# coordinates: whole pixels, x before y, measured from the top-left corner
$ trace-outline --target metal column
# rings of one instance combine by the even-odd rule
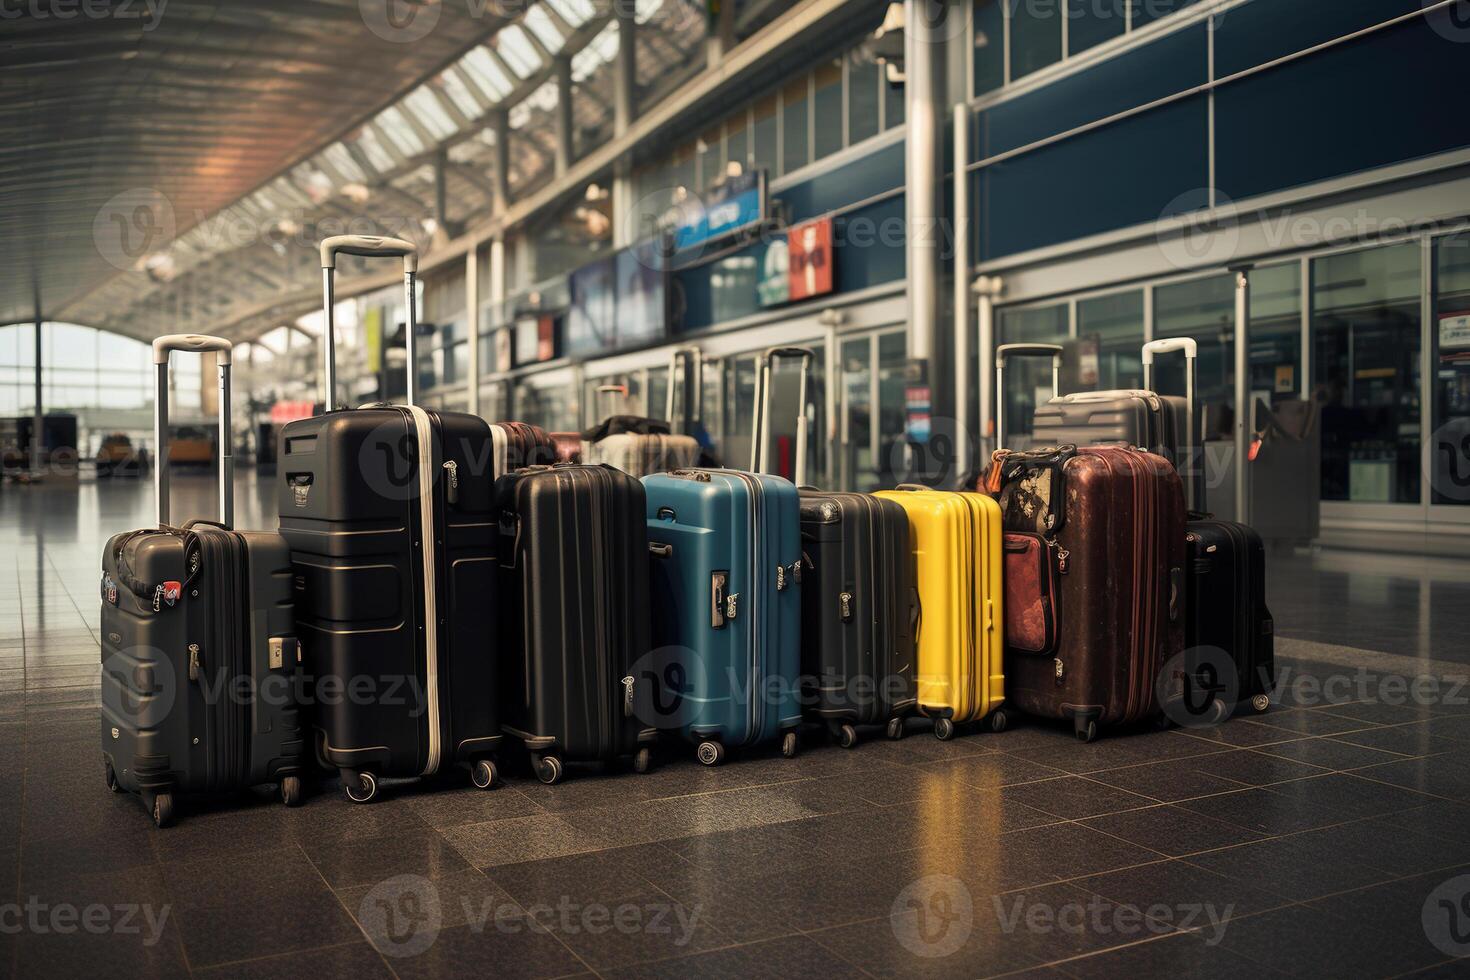
[[[954,178],[952,191],[954,214],[953,328],[954,332],[954,405],[956,422],[954,436],[955,470],[961,476],[971,471],[975,442],[969,429],[970,362],[969,215],[969,206],[967,161],[969,106],[959,101],[953,107]],[[985,430],[983,420],[986,416],[985,393],[987,387],[982,369],[980,396],[981,428],[977,434],[983,459]],[[982,338],[981,351],[986,349]]]
[[[480,346],[479,250],[477,245],[467,249],[465,270],[466,294],[466,319],[468,338],[467,365],[466,369],[468,376],[466,410],[469,414],[480,415]]]
[[[1002,448],[997,444],[998,429],[993,420],[997,417],[999,400],[1004,397],[1004,393],[996,389],[993,379],[994,361],[997,343],[994,319],[994,303],[1003,291],[1003,282],[1000,277],[982,276],[975,281],[973,288],[978,297],[978,304],[979,386],[979,424],[982,466],[989,459],[988,450]]]
[[[634,4],[630,2],[614,3],[615,20],[618,27],[618,48],[614,58],[613,68],[614,136],[622,136],[631,125],[637,114],[636,95],[637,80],[636,39],[636,22],[634,18]]]
[[[706,42],[707,67],[715,67],[719,65],[727,52],[735,46],[734,12],[736,4],[735,0],[709,0],[708,9],[708,30]]]
[[[43,461],[44,419],[43,390],[43,345],[42,341],[43,325],[39,299],[36,304],[34,328],[34,408],[30,458],[32,478],[38,478],[42,475]]]
[[[575,157],[573,99],[573,82],[571,58],[559,54],[554,60],[557,101],[555,111],[555,173],[557,177],[563,176],[572,164]]]
[[[1234,492],[1236,503],[1234,519],[1241,523],[1250,523],[1249,447],[1252,434],[1253,408],[1250,388],[1249,365],[1249,338],[1250,288],[1249,269],[1236,270],[1234,376],[1234,400],[1236,405],[1234,435]],[[1203,472],[1200,479],[1207,480],[1209,473]],[[1197,465],[1204,466],[1203,456]]]
[[[939,308],[940,259],[938,228],[939,219],[941,130],[938,80],[940,33],[933,23],[935,6],[923,0],[905,0],[904,10],[907,113],[906,172],[907,257],[909,312],[908,354],[913,361],[927,361],[934,356]]]
[[[509,174],[510,162],[509,144],[510,134],[507,110],[497,109],[491,113],[491,125],[494,138],[493,197],[493,209],[496,214],[502,213],[509,207],[511,194]]]

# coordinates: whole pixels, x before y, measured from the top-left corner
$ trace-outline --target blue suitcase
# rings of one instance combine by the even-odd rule
[[[794,757],[802,714],[799,696],[801,617],[801,555],[799,499],[795,485],[778,477],[724,469],[688,469],[644,477],[652,571],[654,662],[651,690],[654,724],[696,743],[698,760],[707,765],[720,764],[728,747],[755,745],[780,738],[783,754]]]

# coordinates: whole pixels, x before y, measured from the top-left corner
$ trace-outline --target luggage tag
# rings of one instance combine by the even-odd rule
[[[118,588],[116,584],[110,576],[104,574],[102,581],[102,593],[104,601],[115,606],[118,604]]]
[[[155,587],[153,606],[155,612],[160,611],[161,605],[165,603],[172,608],[182,595],[182,583],[174,580],[169,580]]]

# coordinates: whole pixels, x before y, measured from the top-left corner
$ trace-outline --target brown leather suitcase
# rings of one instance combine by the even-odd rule
[[[1160,677],[1164,665],[1183,651],[1185,638],[1185,506],[1182,482],[1171,464],[1160,456],[1131,448],[1066,446],[1027,453],[998,452],[991,485],[998,489],[1005,531],[1040,536],[1055,586],[1055,639],[1052,649],[1029,652],[1012,645],[1006,660],[1007,702],[1026,713],[1072,721],[1078,738],[1092,742],[1100,726],[1125,724],[1161,716]],[[1163,696],[1175,697],[1169,680]]]

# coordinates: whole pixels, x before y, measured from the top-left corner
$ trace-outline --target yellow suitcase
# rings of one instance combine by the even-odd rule
[[[941,491],[906,485],[897,490],[877,492],[876,496],[896,502],[907,511],[916,565],[921,611],[918,639],[917,688],[920,711],[936,719],[935,734],[943,740],[952,736],[955,725],[989,717],[992,729],[1003,730],[1007,715],[998,710],[1004,698],[1003,649],[1003,536],[998,502],[982,494]]]

